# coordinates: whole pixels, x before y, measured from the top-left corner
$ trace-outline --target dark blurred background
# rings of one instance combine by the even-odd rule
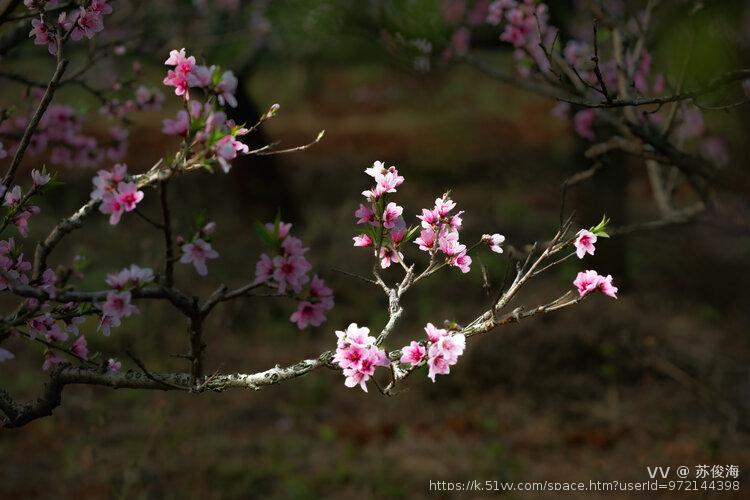
[[[750,457],[750,293],[748,213],[748,106],[704,114],[707,124],[728,142],[731,159],[717,181],[716,210],[696,224],[601,241],[595,261],[568,261],[529,286],[518,302],[531,306],[561,295],[579,270],[593,266],[621,285],[617,302],[598,295],[576,307],[503,328],[473,341],[451,373],[433,384],[422,374],[408,379],[408,390],[392,398],[345,388],[341,374],[326,370],[258,392],[244,391],[198,395],[69,386],[54,416],[0,435],[0,498],[419,498],[429,496],[428,480],[646,480],[646,465],[738,464],[743,490]],[[381,291],[333,270],[367,273],[368,253],[351,247],[353,213],[369,180],[362,171],[378,159],[397,166],[407,180],[397,195],[409,219],[448,188],[463,211],[467,242],[486,232],[501,232],[515,248],[552,236],[558,224],[563,179],[590,166],[570,125],[550,116],[555,103],[487,78],[467,65],[447,61],[420,73],[385,47],[383,32],[430,38],[437,46],[451,31],[430,20],[441,2],[401,1],[374,15],[370,2],[304,1],[249,2],[214,11],[211,2],[176,2],[178,15],[170,21],[166,5],[141,12],[159,47],[182,47],[233,70],[240,76],[238,119],[249,121],[277,101],[282,109],[254,140],[301,144],[326,129],[324,141],[301,154],[237,160],[229,176],[198,173],[175,181],[173,195],[176,233],[187,235],[195,215],[203,211],[219,224],[214,245],[223,258],[209,263],[210,276],[199,279],[192,269],[178,265],[178,284],[205,296],[221,282],[237,285],[251,277],[261,247],[253,233],[253,222],[271,220],[278,209],[310,248],[309,259],[336,293],[336,306],[322,327],[299,332],[288,320],[293,304],[259,299],[222,305],[207,326],[207,370],[254,372],[316,354],[335,345],[334,331],[354,322],[379,330],[386,320],[386,303]],[[129,216],[114,230],[100,216],[53,256],[58,264],[84,253],[91,265],[82,286],[100,290],[105,274],[133,263],[159,269],[162,239],[142,220]],[[143,304],[142,312],[104,339],[90,318],[84,328],[91,346],[110,356],[133,350],[153,371],[184,370],[186,363],[167,354],[184,352],[187,339],[182,318],[162,304]],[[616,226],[657,218],[643,164],[622,158],[615,171],[569,190],[565,204],[585,227],[607,212]],[[468,321],[486,306],[477,265],[468,276],[448,271],[406,297],[406,314],[391,347],[421,336],[425,322]],[[712,63],[703,78],[748,63],[749,8],[740,2],[717,2],[697,23],[706,33],[695,60]],[[162,118],[174,116],[180,102],[167,94],[165,110],[138,115],[126,161],[133,172],[144,171],[177,143],[160,133]],[[59,169],[67,187],[44,198],[26,247],[88,198],[92,170]],[[0,365],[0,379],[19,397],[34,398],[44,380],[38,346],[12,343],[17,359]],[[686,2],[665,2],[653,41],[654,66],[673,72],[685,26],[677,15]],[[479,31],[471,50],[511,72],[511,55],[497,43],[497,33]],[[157,85],[163,77],[162,52],[124,55],[143,63],[146,83]],[[77,89],[64,89],[58,98],[90,111],[88,127],[97,134],[96,104]],[[495,284],[501,283],[507,264],[506,256],[479,255]],[[588,17],[585,2],[561,2],[557,23]],[[142,210],[158,215],[157,193],[148,190]],[[31,57],[28,68],[46,76],[51,61]],[[15,100],[22,90],[2,81],[2,101]],[[612,184],[621,188],[604,197],[597,194]]]

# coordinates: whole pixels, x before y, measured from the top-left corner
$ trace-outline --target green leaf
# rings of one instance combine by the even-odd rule
[[[275,242],[279,240],[279,235],[281,219],[281,213],[280,209],[277,209],[277,211],[274,222],[274,232],[273,234]]]
[[[270,233],[262,223],[256,221],[254,227],[256,233],[262,242],[266,245],[271,247],[275,247],[277,239]]]
[[[604,214],[600,222],[595,226],[590,228],[590,232],[598,236],[609,237],[605,231],[610,221],[610,219]]]
[[[419,231],[421,227],[422,226],[416,225],[418,226],[411,226],[406,233],[402,241],[407,244],[416,234],[418,230]]]

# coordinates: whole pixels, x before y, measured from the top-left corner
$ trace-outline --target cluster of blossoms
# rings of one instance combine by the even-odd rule
[[[610,297],[617,298],[618,288],[613,285],[613,279],[611,275],[604,276],[600,275],[594,270],[588,270],[584,272],[579,272],[573,283],[581,297],[592,291],[598,290]],[[601,222],[590,230],[581,229],[577,234],[573,242],[576,254],[579,259],[583,259],[586,254],[594,255],[595,251],[595,244],[599,236],[608,237],[607,233],[604,230],[608,221],[604,217]]]
[[[48,304],[41,305],[34,299],[30,299],[25,306],[30,309],[38,311],[38,314],[26,322],[27,335],[31,339],[39,338],[44,340],[48,347],[43,354],[42,370],[47,371],[67,361],[54,349],[60,349],[82,361],[86,361],[91,358],[87,340],[85,336],[79,331],[79,326],[85,322],[85,316],[77,315],[75,304],[66,304],[53,310]],[[121,368],[121,363],[115,358],[109,358],[104,369],[110,372],[118,372]],[[14,355],[4,350],[6,359],[11,359]],[[109,334],[108,326],[104,333]],[[52,279],[47,274],[47,280]],[[4,354],[0,351],[0,357]],[[0,362],[5,360],[0,358]]]
[[[42,117],[26,151],[33,155],[40,155],[49,149],[49,161],[53,164],[71,167],[90,167],[98,164],[104,159],[104,153],[96,138],[82,132],[82,121],[79,113],[71,106],[56,104],[51,104]],[[0,132],[10,135],[20,135],[28,125],[31,116],[19,116],[1,123]],[[12,153],[18,145],[14,144],[9,149]],[[39,97],[37,92],[34,97]]]
[[[132,265],[116,273],[107,274],[106,282],[110,289],[106,296],[106,300],[98,306],[101,311],[99,328],[105,336],[109,336],[111,328],[121,325],[121,319],[139,313],[138,309],[132,302],[132,291],[140,289],[154,281],[154,275],[152,270],[148,268],[141,268],[136,265]]]
[[[352,323],[343,331],[336,331],[337,339],[337,346],[333,360],[343,371],[346,386],[352,388],[358,385],[367,393],[366,384],[379,366],[389,366],[390,362],[387,353],[377,345],[376,338],[370,335],[368,327],[359,327],[356,323]],[[450,330],[436,328],[431,322],[424,327],[428,340],[421,342],[413,341],[407,346],[401,349],[400,363],[411,365],[412,368],[427,364],[428,368],[428,376],[434,383],[436,375],[450,373],[450,366],[455,365],[459,357],[465,350],[466,339],[463,334]]]
[[[549,72],[550,66],[544,50],[540,45],[540,38],[546,46],[550,46],[555,38],[556,31],[548,26],[549,11],[546,5],[532,0],[496,0],[488,8],[487,22],[495,26],[504,24],[504,30],[500,36],[501,40],[512,44],[515,49],[514,54],[522,74],[528,74],[528,67],[530,62],[535,63],[543,73]]]
[[[365,225],[365,232],[353,238],[355,247],[375,247],[382,268],[387,268],[392,263],[403,262],[403,255],[399,250],[400,244],[407,240],[407,229],[403,217],[403,208],[394,202],[388,202],[387,197],[388,193],[395,193],[397,188],[404,182],[404,177],[399,175],[398,170],[393,166],[386,168],[384,162],[376,161],[371,168],[364,171],[375,180],[375,186],[361,193],[367,199],[368,205],[361,204],[354,214],[357,219],[357,224]]]
[[[338,364],[346,378],[345,385],[352,388],[358,385],[367,393],[366,383],[373,376],[377,366],[389,366],[389,360],[386,352],[376,345],[376,337],[370,336],[368,327],[360,327],[355,323],[351,323],[345,331],[336,331],[337,339],[337,346],[333,361]]]
[[[39,213],[39,207],[30,204],[31,198],[35,195],[42,192],[44,186],[48,184],[51,178],[49,174],[36,170],[32,170],[32,189],[24,196],[20,186],[15,186],[9,190],[3,185],[0,185],[0,194],[3,200],[2,204],[6,209],[4,220],[4,225],[9,224],[13,224],[23,238],[28,237],[29,221],[32,215]]]
[[[59,37],[64,37],[69,33],[70,40],[79,41],[84,38],[91,39],[97,33],[101,32],[104,28],[104,16],[112,13],[112,6],[108,4],[108,0],[91,0],[86,7],[81,6],[77,9],[60,12],[56,23],[47,21],[44,14],[46,10],[58,8],[58,0],[24,0],[25,6],[33,13],[39,13],[40,17],[32,20],[32,28],[28,37],[33,37],[35,45],[46,45],[50,54],[57,55]]]
[[[218,67],[212,66],[197,65],[194,56],[187,56],[184,48],[179,50],[172,50],[169,57],[164,64],[168,66],[174,66],[168,72],[163,82],[165,85],[175,87],[175,94],[189,99],[189,88],[199,88],[208,93],[216,95],[220,105],[238,106],[234,94],[236,90],[238,81],[232,71],[227,70],[222,73]]]
[[[138,111],[161,110],[165,97],[163,93],[158,89],[146,87],[145,85],[138,85],[133,93],[133,97],[125,100],[121,102],[119,99],[109,99],[99,110],[101,114],[113,118],[123,119],[129,114]]]
[[[31,339],[41,339],[48,347],[44,353],[43,369],[48,370],[65,361],[52,349],[57,348],[64,350],[81,360],[89,360],[89,352],[86,338],[79,332],[79,327],[85,320],[76,303],[70,303],[54,306],[36,299],[27,299],[22,306],[22,311],[29,313],[30,318],[25,321],[26,335]],[[0,279],[0,291],[9,288],[12,283],[28,284],[30,280],[31,263],[25,260],[21,251],[12,238],[0,242],[0,266],[3,275]],[[39,281],[39,288],[51,298],[56,297],[62,284],[59,275],[48,267],[43,273]],[[13,354],[4,349],[0,349],[0,363],[14,358]],[[20,330],[11,330],[16,336],[21,335]]]
[[[334,307],[333,291],[315,274],[311,280],[309,276],[312,266],[303,255],[310,249],[303,247],[300,239],[290,234],[292,224],[278,221],[258,226],[258,232],[265,243],[277,252],[273,257],[265,253],[261,254],[256,264],[255,283],[272,287],[278,294],[292,297],[299,302],[297,308],[290,317],[290,321],[296,324],[300,330],[311,326],[320,326],[326,319],[326,312]],[[306,295],[302,293],[305,286],[309,281],[309,287]]]
[[[109,215],[109,224],[114,225],[118,224],[124,212],[131,212],[144,197],[144,193],[138,189],[137,183],[130,181],[126,181],[127,175],[127,166],[123,164],[116,164],[111,171],[99,170],[97,174],[92,180],[94,188],[90,195],[91,199],[100,200],[99,210],[104,214]]]
[[[542,47],[542,43],[548,52],[553,50],[558,29],[548,24],[548,5],[530,0],[496,0],[489,5],[487,21],[491,25],[505,27],[499,39],[514,45],[519,74],[524,77],[530,77],[533,68],[544,75],[550,72],[549,54]],[[629,52],[625,54],[625,67],[619,67],[613,55],[596,62],[593,40],[570,39],[561,50],[562,59],[574,72],[576,77],[585,80],[589,97],[597,99],[602,97],[594,88],[599,86],[595,68],[599,69],[602,82],[612,95],[616,94],[621,73],[627,74],[629,85],[637,95],[662,95],[666,87],[666,79],[663,73],[652,73],[652,56],[645,47],[635,56]],[[683,140],[690,138],[702,139],[699,147],[702,157],[718,166],[722,166],[729,162],[727,144],[718,136],[705,134],[700,108],[688,103],[682,103],[676,135]],[[587,108],[576,110],[572,113],[574,131],[581,137],[590,141],[596,140],[595,128],[598,113],[593,109]],[[572,112],[568,103],[561,102],[555,107],[554,114],[566,120]],[[643,119],[658,125],[665,119],[665,113],[642,113]],[[641,26],[634,22],[627,25],[627,29],[634,36],[639,37]]]
[[[450,374],[450,366],[457,363],[458,357],[465,351],[466,340],[464,335],[450,330],[436,328],[431,322],[424,327],[429,341],[427,348],[415,341],[402,349],[402,356],[400,361],[415,366],[422,364],[425,358],[429,369],[428,376],[435,383],[435,376],[439,374]]]
[[[422,228],[414,242],[420,249],[429,253],[433,258],[439,253],[443,256],[445,264],[458,268],[464,273],[469,272],[472,260],[465,245],[459,242],[459,232],[462,226],[463,211],[453,212],[457,204],[446,194],[436,199],[433,207],[422,209],[422,214],[417,216],[422,224],[407,228],[403,215],[403,207],[387,200],[388,194],[396,192],[396,188],[405,181],[394,166],[386,168],[384,162],[376,161],[372,166],[364,171],[375,180],[375,186],[362,193],[369,203],[365,204],[361,203],[353,215],[357,218],[357,224],[364,226],[364,232],[352,238],[356,247],[374,247],[382,268],[387,268],[393,263],[403,263],[404,255],[400,250],[403,243],[407,242]],[[500,234],[485,235],[484,240],[493,251],[502,253],[500,245],[504,239]]]
[[[178,243],[181,249],[181,253],[180,262],[186,264],[192,264],[199,275],[206,276],[208,272],[206,263],[208,259],[215,259],[219,257],[219,253],[211,246],[211,238],[216,228],[216,224],[212,221],[201,226],[195,234],[187,241],[183,238],[178,238]]]
[[[444,61],[460,58],[468,53],[471,43],[472,30],[485,23],[499,30],[499,39],[513,47],[517,72],[523,79],[535,76],[547,81],[558,78],[559,68],[553,68],[553,64],[566,66],[561,72],[567,75],[575,75],[572,83],[578,87],[581,79],[587,97],[597,101],[601,98],[599,75],[611,97],[617,97],[618,80],[624,74],[628,80],[628,87],[638,95],[662,95],[668,86],[664,73],[654,72],[652,56],[644,46],[636,53],[626,50],[624,64],[618,65],[614,56],[605,49],[595,55],[592,30],[583,30],[572,27],[575,36],[561,46],[560,29],[550,24],[549,6],[538,0],[446,0],[440,3],[440,16],[443,23],[452,30],[441,56]],[[398,56],[413,58],[416,71],[429,71],[434,44],[428,39],[405,39],[402,35],[383,33],[383,44]],[[572,120],[573,129],[578,136],[590,141],[596,141],[596,126],[599,119],[597,111],[590,108],[574,108],[566,102],[559,102],[553,110],[553,115],[564,120]],[[730,161],[726,140],[713,134],[705,134],[702,130],[693,137],[699,140],[695,148],[700,155],[717,166],[724,166]],[[691,128],[690,121],[701,114],[700,109],[690,103],[682,103],[678,114],[677,135],[682,138],[681,127]],[[641,35],[643,11],[625,24],[623,36],[637,38]],[[624,4],[615,1],[602,5],[604,12],[614,18],[622,18]],[[665,111],[641,113],[643,120],[658,125],[665,119]],[[745,96],[750,95],[750,79],[742,83]],[[601,74],[596,75],[595,66]]]
[[[459,242],[459,231],[462,225],[462,210],[452,215],[450,214],[457,205],[445,194],[440,198],[436,198],[434,207],[430,209],[422,208],[422,215],[417,216],[421,221],[422,229],[419,236],[414,243],[418,245],[419,249],[428,252],[432,256],[439,252],[443,254],[446,264],[456,267],[464,273],[469,272],[472,259],[467,253],[467,247]]]
[[[234,94],[238,81],[231,71],[222,72],[215,66],[208,67],[197,65],[193,56],[187,56],[184,48],[178,51],[173,49],[165,64],[174,67],[169,70],[164,80],[165,85],[175,87],[175,94],[184,97],[187,102],[187,110],[180,110],[174,119],[164,119],[162,131],[167,134],[181,136],[197,146],[201,146],[207,155],[206,162],[207,167],[215,160],[225,173],[232,167],[229,162],[241,154],[247,154],[249,150],[248,146],[237,139],[250,131],[246,128],[236,124],[210,102],[202,102],[190,99],[189,88],[201,88],[207,97],[215,96],[219,105],[227,105],[235,107],[237,103]]]
[[[31,270],[31,263],[25,259],[20,247],[15,242],[13,238],[5,240],[0,240],[0,268],[4,272],[0,277],[0,291],[9,289],[9,285],[7,277],[16,282],[26,284],[30,283],[28,274]]]

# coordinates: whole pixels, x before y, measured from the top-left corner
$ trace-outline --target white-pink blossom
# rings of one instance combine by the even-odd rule
[[[116,291],[111,291],[107,293],[106,300],[101,308],[103,315],[115,318],[123,318],[139,312],[138,308],[131,303],[132,294],[128,291],[124,291],[120,292]]]
[[[578,258],[581,259],[587,254],[594,255],[595,251],[595,244],[597,240],[597,236],[593,233],[582,228],[577,234],[574,244]]]
[[[503,253],[502,243],[505,241],[505,236],[496,233],[491,235],[487,234],[482,236],[482,241],[488,246],[490,250],[496,253]]]
[[[408,363],[414,366],[420,364],[425,357],[427,353],[426,348],[419,343],[415,341],[411,341],[410,345],[402,348],[402,355],[400,359],[400,363]]]
[[[378,366],[388,366],[389,362],[386,352],[376,346],[376,339],[369,335],[369,329],[365,327],[360,327],[355,323],[351,323],[345,331],[335,331],[338,339],[337,348],[333,360],[343,371],[345,377],[345,385],[350,388],[358,385],[367,393],[366,382],[371,378]]]
[[[185,264],[192,263],[198,274],[204,276],[208,274],[206,262],[209,259],[214,259],[219,257],[218,252],[213,249],[211,244],[201,239],[196,239],[195,241],[182,245],[182,254],[180,260],[180,262]]]

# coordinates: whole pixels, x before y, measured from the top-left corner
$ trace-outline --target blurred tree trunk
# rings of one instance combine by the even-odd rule
[[[611,154],[601,158],[605,165],[590,178],[575,187],[579,192],[577,198],[577,219],[583,227],[595,226],[604,214],[610,218],[612,227],[628,225],[627,204],[627,190],[629,178],[627,158],[620,154]],[[618,286],[624,286],[630,278],[627,264],[628,238],[600,239],[600,247],[607,250],[597,250],[594,256],[586,256],[585,269],[594,269],[605,275],[609,274],[613,275]],[[585,151],[591,144],[578,139],[578,153],[573,157],[582,158]],[[585,169],[590,166],[589,161],[584,159]]]
[[[243,205],[254,208],[261,208],[272,214],[279,208],[285,220],[299,221],[299,212],[293,191],[283,174],[278,157],[272,156],[240,156],[234,160],[231,175],[235,178],[234,187]],[[238,81],[236,96],[238,104],[236,108],[228,108],[227,115],[238,123],[255,124],[259,118],[268,109],[261,109],[250,94],[249,89],[251,79],[261,55],[257,53],[243,65],[237,75]],[[272,140],[261,125],[258,130],[246,136],[242,140],[253,150],[269,144]],[[268,103],[268,108],[273,103]]]

